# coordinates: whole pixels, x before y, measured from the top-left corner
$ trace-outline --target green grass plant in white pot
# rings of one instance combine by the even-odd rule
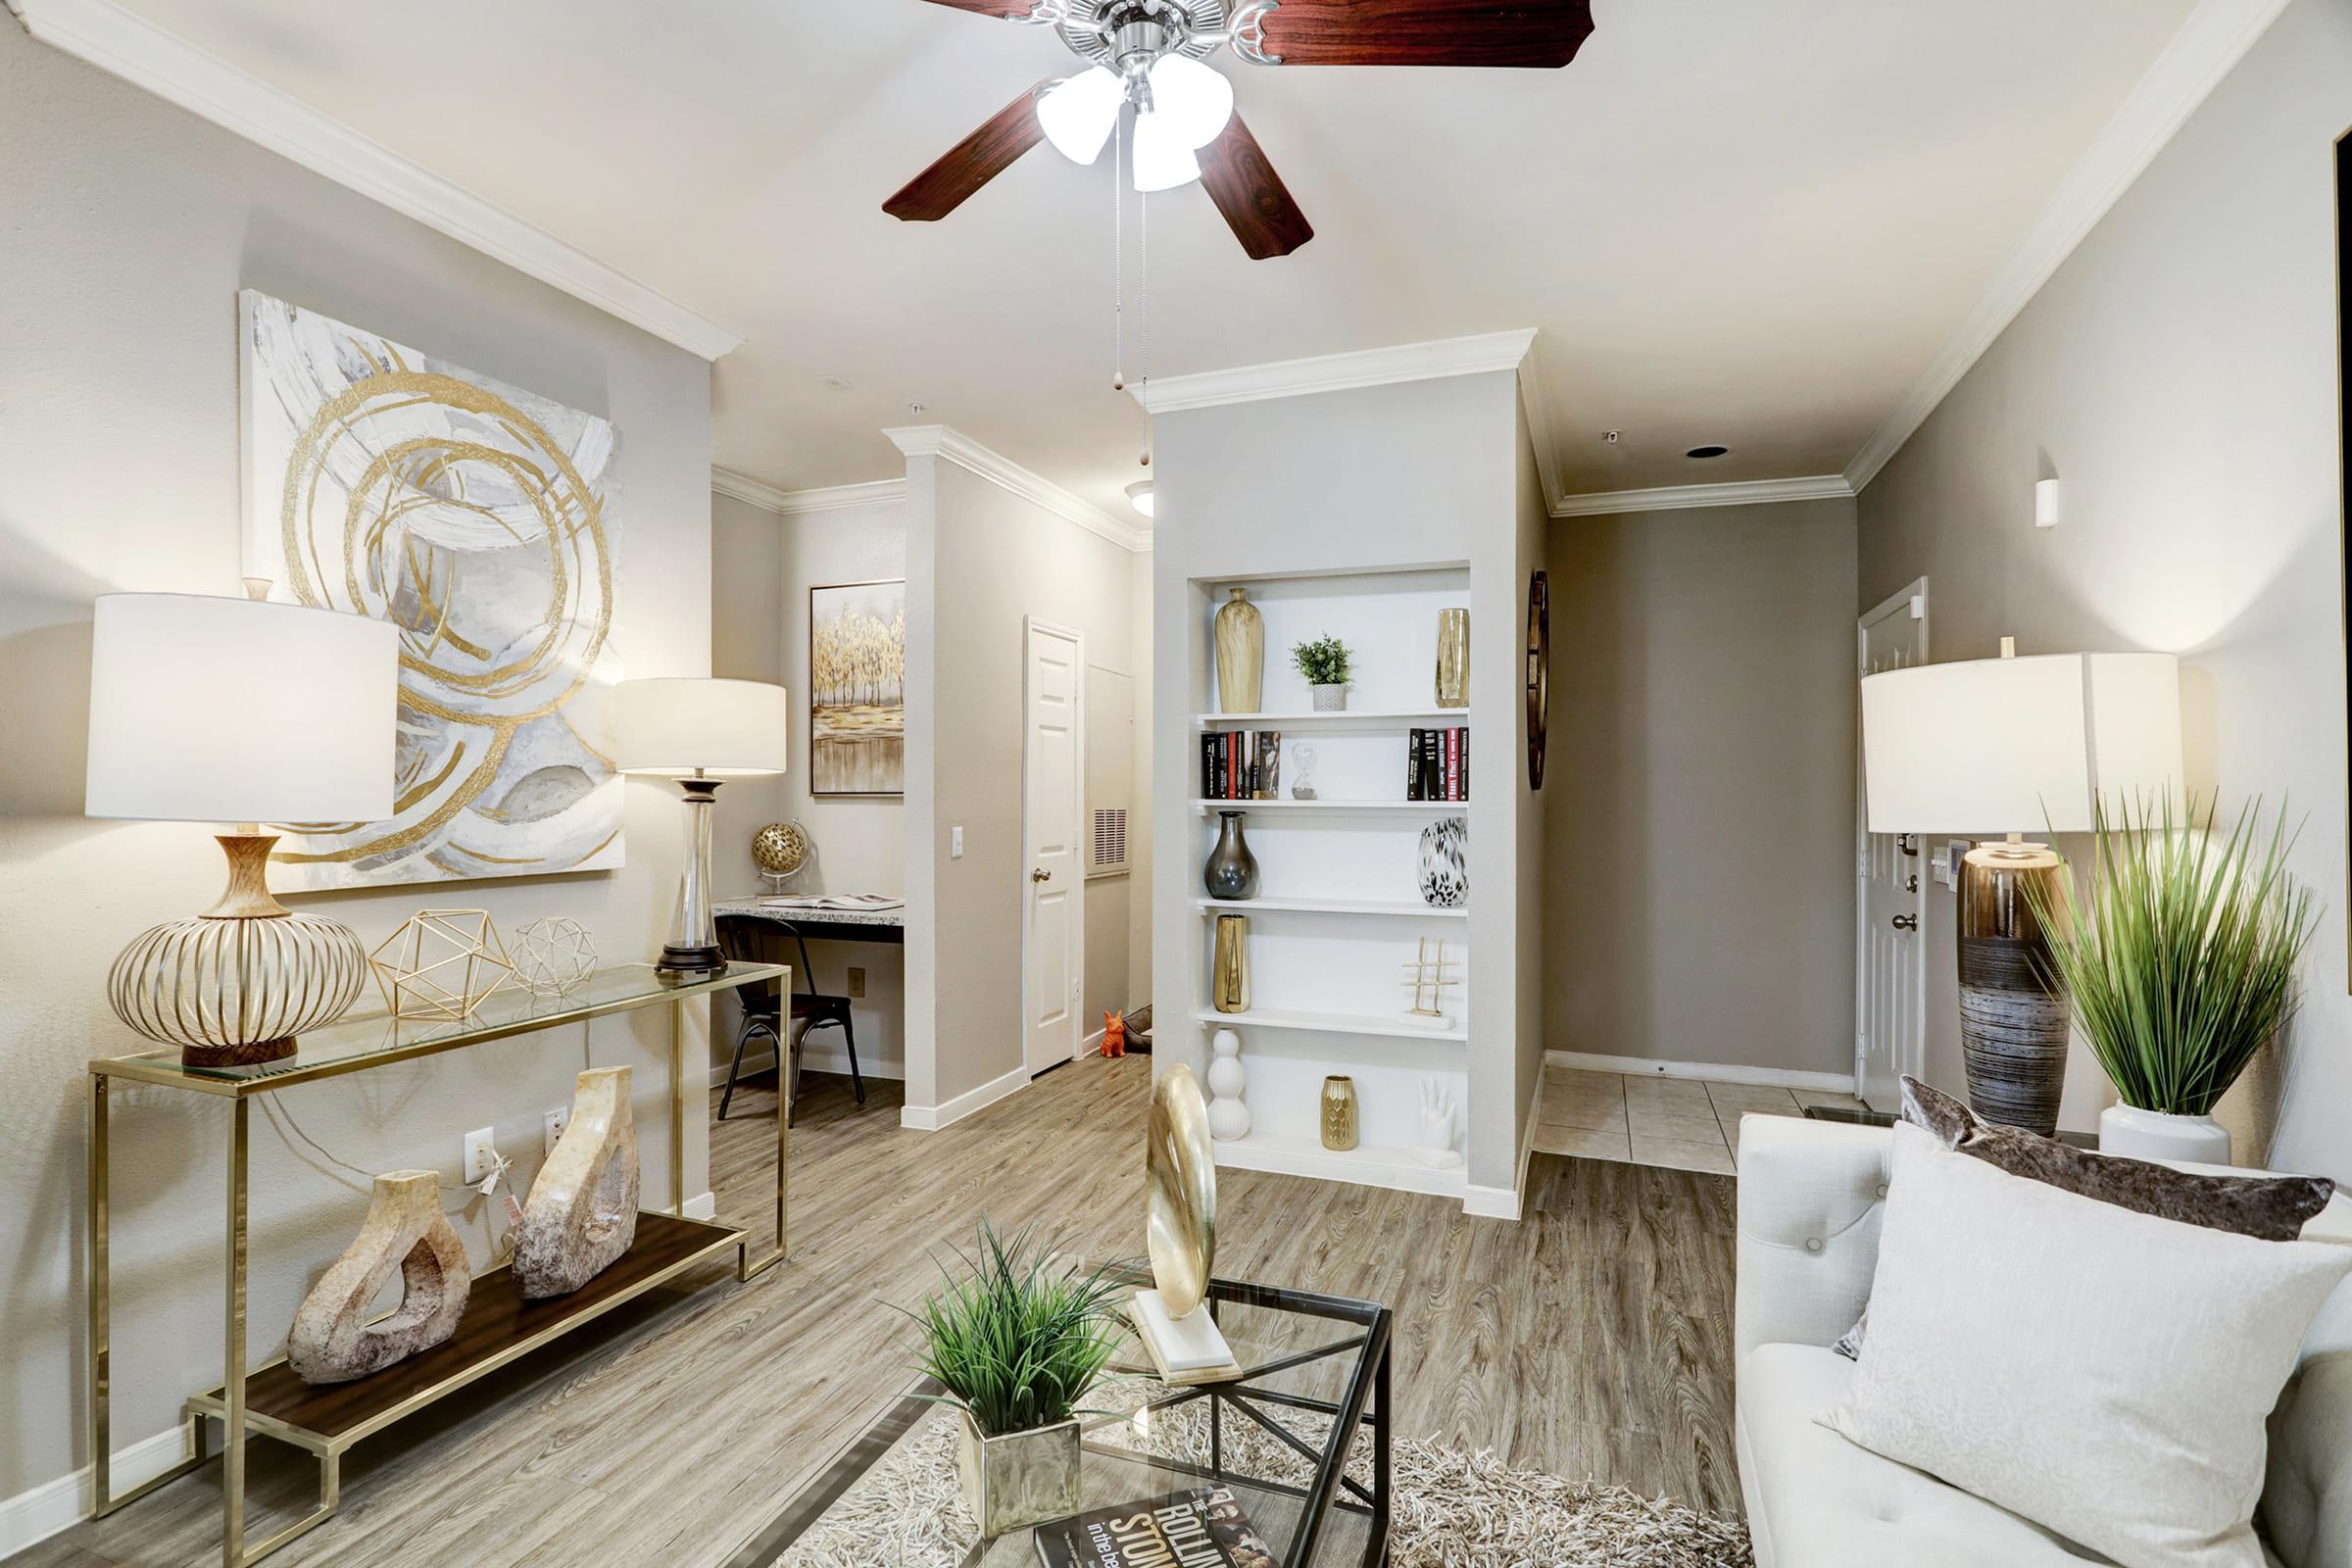
[[[2180,820],[2171,802],[2124,808],[2119,821],[2098,809],[2092,874],[2070,921],[2052,921],[2051,960],[2071,993],[2075,1023],[2121,1097],[2101,1117],[2100,1150],[2138,1157],[2229,1163],[2231,1141],[2211,1111],[2257,1054],[2273,1040],[2297,1007],[2296,966],[2317,920],[2313,897],[2284,870],[2294,841],[2282,809],[2265,834],[2259,799],[2242,810],[2228,833],[2217,831],[2216,808],[2190,798]]]
[[[957,1468],[965,1500],[983,1535],[991,1538],[1023,1526],[1075,1515],[1080,1507],[1080,1401],[1098,1380],[1124,1334],[1119,1305],[1128,1289],[1121,1264],[1110,1261],[1086,1274],[1026,1228],[1005,1239],[983,1217],[973,1254],[956,1253],[956,1270],[941,1263],[942,1285],[910,1316],[921,1332],[919,1366],[948,1391],[938,1398],[961,1411]]]

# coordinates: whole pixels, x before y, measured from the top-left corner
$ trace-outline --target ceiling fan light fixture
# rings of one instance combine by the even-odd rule
[[[1181,53],[1161,57],[1149,74],[1155,115],[1169,120],[1169,130],[1191,150],[1206,148],[1222,134],[1235,113],[1235,92],[1229,80],[1217,71]]]
[[[1194,148],[1185,141],[1181,129],[1160,113],[1152,113],[1138,117],[1133,151],[1133,181],[1136,191],[1149,194],[1175,188],[1199,180],[1202,172]]]
[[[1041,128],[1057,151],[1079,165],[1094,165],[1108,140],[1125,101],[1125,85],[1117,74],[1097,66],[1054,86],[1039,99],[1036,111]]]
[[[1127,486],[1125,492],[1134,510],[1147,518],[1155,517],[1155,495],[1153,481],[1144,480]]]

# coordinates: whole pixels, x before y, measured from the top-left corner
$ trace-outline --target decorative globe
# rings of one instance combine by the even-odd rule
[[[809,848],[806,832],[798,822],[768,824],[760,829],[753,840],[752,853],[756,864],[764,874],[780,877],[792,875],[803,869]]]
[[[517,981],[536,998],[559,998],[583,985],[597,967],[597,955],[591,935],[576,921],[562,917],[543,917],[516,928],[513,964]]]

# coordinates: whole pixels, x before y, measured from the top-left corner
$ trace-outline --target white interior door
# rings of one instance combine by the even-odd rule
[[[1083,1037],[1079,1004],[1083,971],[1083,896],[1082,769],[1084,764],[1081,634],[1032,618],[1025,620],[1023,890],[1023,1006],[1026,1065],[1033,1075],[1076,1056]]]
[[[1856,1046],[1857,1094],[1876,1110],[1894,1111],[1899,1105],[1899,1076],[1921,1072],[1924,1055],[1925,944],[1921,929],[1926,911],[1927,861],[1917,838],[1869,832],[1857,748],[1857,802],[1858,886]],[[1859,672],[1863,675],[1926,662],[1928,652],[1928,583],[1924,577],[1865,614],[1858,622]]]

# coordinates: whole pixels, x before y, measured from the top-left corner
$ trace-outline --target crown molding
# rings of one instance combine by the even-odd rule
[[[1150,380],[1130,386],[1129,391],[1150,413],[1156,414],[1520,368],[1528,359],[1538,333],[1533,328],[1366,350]]]
[[[1553,517],[1601,515],[1642,512],[1850,498],[1856,494],[1842,473],[1779,479],[1680,486],[1577,495],[1559,498],[1550,509]]]
[[[902,478],[794,491],[787,491],[714,465],[711,470],[711,491],[783,516],[800,515],[903,502],[906,483]]]
[[[2053,195],[2006,265],[1844,471],[1847,483],[1857,494],[1877,475],[2059,269],[2283,10],[2287,0],[2202,0]]]
[[[1151,549],[1150,532],[1125,523],[1023,466],[943,424],[886,429],[883,433],[909,459],[927,457],[941,458],[1132,553]]]
[[[507,211],[456,185],[292,97],[225,64],[107,0],[7,0],[32,36],[122,78],[257,144],[709,361],[740,346],[745,339]]]
[[[1562,499],[1559,464],[1557,427],[1552,422],[1542,374],[1540,340],[1531,344],[1517,370],[1521,401],[1526,416],[1541,491],[1547,508],[1555,509]]]

